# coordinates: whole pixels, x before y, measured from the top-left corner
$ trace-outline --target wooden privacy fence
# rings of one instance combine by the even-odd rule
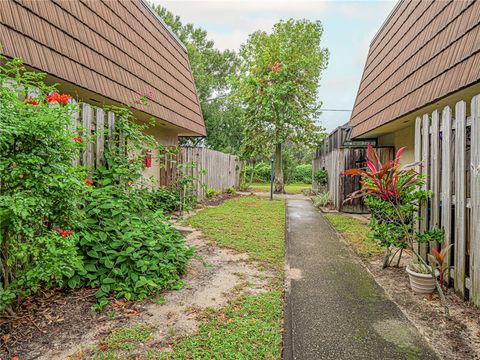
[[[346,212],[357,213],[367,213],[368,211],[364,204],[362,199],[357,199],[352,202],[344,203],[344,201],[352,192],[360,189],[360,177],[354,176],[345,176],[341,174],[345,169],[356,168],[362,168],[366,167],[367,148],[363,147],[357,147],[353,148],[345,147],[335,148],[325,151],[319,151],[313,162],[313,173],[319,169],[326,168],[328,175],[328,189],[332,203],[337,210]],[[393,158],[393,147],[376,147],[376,151],[382,162],[385,162]]]
[[[167,186],[172,183],[175,176],[177,176],[177,164],[184,164],[183,171],[195,179],[195,186],[198,198],[202,200],[205,196],[205,188],[211,188],[220,193],[230,187],[238,188],[240,185],[240,176],[242,163],[237,156],[224,153],[206,148],[196,147],[186,147],[180,149],[179,154],[167,154],[162,160],[162,164],[160,167],[160,186]]]
[[[476,95],[468,105],[464,100],[456,103],[455,108],[445,107],[442,111],[436,110],[415,119],[415,160],[422,162],[421,172],[427,176],[425,189],[431,190],[433,194],[429,200],[422,205],[420,210],[421,220],[419,224],[419,230],[438,228],[444,228],[444,245],[455,244],[446,260],[453,268],[450,275],[455,291],[465,298],[472,300],[476,305],[480,305],[480,95]],[[434,244],[419,247],[423,257]]]

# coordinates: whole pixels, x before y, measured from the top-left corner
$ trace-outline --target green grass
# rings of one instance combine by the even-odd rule
[[[311,188],[312,184],[298,183],[294,183],[290,184],[286,184],[285,189],[286,193],[294,194],[298,194],[303,192],[301,191],[306,188]],[[270,183],[253,183],[251,187],[252,191],[257,192],[269,192],[270,190]]]
[[[249,254],[250,259],[260,262],[262,266],[271,269],[276,274],[265,287],[265,292],[257,295],[245,295],[232,299],[222,310],[207,309],[201,312],[198,318],[199,324],[197,334],[172,339],[173,352],[162,352],[158,350],[158,344],[148,344],[154,329],[138,326],[119,330],[112,333],[100,343],[106,349],[95,351],[93,358],[106,360],[138,358],[143,359],[246,359],[280,359],[282,347],[283,295],[284,240],[285,222],[285,200],[270,200],[254,196],[245,196],[229,200],[216,207],[206,208],[188,219],[186,223],[202,231],[206,237],[221,247],[231,248]]]
[[[379,255],[383,252],[383,249],[373,240],[368,236],[370,232],[368,225],[359,220],[343,214],[328,213],[324,215],[334,227],[346,240],[352,247],[357,254],[363,257],[369,257]]]
[[[202,231],[207,238],[221,246],[231,248],[240,252],[245,252],[249,254],[250,259],[265,262],[279,268],[283,265],[284,253],[285,211],[285,204],[283,200],[276,199],[272,201],[267,199],[254,196],[245,196],[232,199],[216,207],[208,208],[185,220],[187,224]]]

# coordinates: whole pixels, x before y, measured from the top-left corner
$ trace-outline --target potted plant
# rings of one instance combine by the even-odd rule
[[[422,263],[416,259],[415,259],[407,266],[406,270],[409,276],[410,284],[413,291],[417,294],[431,294],[435,289],[435,280],[431,274],[432,270],[431,266],[426,265]]]
[[[390,160],[385,163],[381,162],[374,149],[369,144],[367,153],[366,168],[345,170],[344,175],[361,177],[361,189],[350,194],[346,201],[350,201],[356,198],[363,198],[373,217],[369,224],[372,230],[372,236],[386,249],[385,266],[391,263],[392,257],[392,249],[396,248],[400,250],[407,248],[413,252],[416,261],[424,266],[422,267],[410,265],[407,270],[412,281],[412,289],[417,292],[430,290],[432,281],[438,292],[445,311],[445,316],[449,318],[448,306],[441,283],[437,278],[437,269],[429,265],[426,260],[420,256],[416,244],[421,243],[441,243],[443,236],[443,229],[431,229],[418,233],[416,224],[419,220],[419,208],[421,203],[427,200],[431,192],[421,189],[425,182],[425,177],[416,170],[417,165],[421,167],[421,163],[416,163],[400,166],[400,160],[405,148],[399,149],[394,160]],[[422,284],[418,279],[423,278],[428,279],[427,270],[430,274],[429,285]],[[415,277],[414,273],[424,275]],[[421,270],[420,272],[414,271],[414,269]],[[420,289],[425,285],[425,289]]]

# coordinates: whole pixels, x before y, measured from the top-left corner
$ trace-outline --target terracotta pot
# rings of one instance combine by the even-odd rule
[[[406,270],[409,276],[410,281],[410,285],[413,291],[417,294],[430,294],[434,292],[435,288],[435,280],[433,279],[431,274],[427,274],[419,273],[413,271],[407,266]]]

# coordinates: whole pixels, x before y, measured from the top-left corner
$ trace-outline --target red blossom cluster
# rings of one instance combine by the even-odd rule
[[[61,95],[57,92],[55,91],[46,97],[46,100],[50,103],[55,103],[53,102],[60,103],[66,105],[71,97],[72,96],[65,94],[61,94]]]
[[[274,64],[271,69],[272,72],[278,73],[281,69],[281,65],[280,61],[277,60]]]
[[[93,181],[89,179],[86,179],[85,182],[85,184],[89,185],[93,185]]]
[[[29,98],[24,100],[24,102],[26,102],[31,105],[39,105],[39,102],[38,101],[34,99],[30,96]]]
[[[81,136],[77,136],[73,138],[73,141],[81,143],[83,143],[84,140],[83,139]]]
[[[60,228],[57,228],[57,232],[64,237],[67,237],[74,233],[74,230],[64,230]]]

